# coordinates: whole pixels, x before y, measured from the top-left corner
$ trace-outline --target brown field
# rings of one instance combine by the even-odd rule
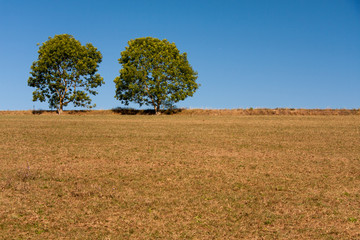
[[[360,239],[360,116],[357,109],[354,114],[286,114],[262,115],[205,113],[187,110],[178,114],[157,116],[145,115],[122,115],[115,112],[107,114],[65,114],[61,116],[46,112],[36,116],[29,111],[20,113],[2,112],[0,116],[0,239]]]
[[[236,109],[220,109],[216,110],[212,109],[186,109],[178,108],[180,109],[168,110],[163,110],[162,113],[166,115],[200,115],[223,116],[255,115],[360,115],[360,109],[305,109],[283,108],[270,109],[266,108],[262,108]],[[65,110],[62,114],[71,115],[139,115],[153,115],[154,111],[150,109],[144,110],[140,110],[128,108],[116,108],[111,110]],[[53,115],[57,114],[56,111],[44,110],[26,110],[24,111],[0,111],[0,115]]]

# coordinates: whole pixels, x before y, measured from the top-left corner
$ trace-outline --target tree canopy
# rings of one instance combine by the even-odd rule
[[[175,103],[193,95],[199,86],[196,82],[197,74],[192,68],[187,59],[187,53],[180,53],[175,44],[167,41],[166,39],[162,40],[150,37],[129,40],[127,48],[122,52],[119,61],[122,66],[120,72],[120,76],[116,77],[114,81],[116,85],[116,93],[115,98],[119,100],[126,105],[132,102],[138,103],[140,106],[145,105],[153,106],[157,115],[162,106]]]
[[[76,107],[78,106],[91,108],[96,105],[91,105],[91,100],[89,95],[95,95],[98,93],[92,89],[96,88],[104,84],[103,78],[97,73],[99,64],[102,60],[102,55],[90,42],[84,46],[72,36],[67,34],[55,35],[52,39],[51,37],[39,47],[38,54],[38,60],[34,62],[31,67],[31,76],[28,80],[28,86],[37,88],[33,93],[33,101],[39,101],[43,102],[47,100],[51,108],[56,108],[59,114],[62,112],[64,107],[71,103]]]

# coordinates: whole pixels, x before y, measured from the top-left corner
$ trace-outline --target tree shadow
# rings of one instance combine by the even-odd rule
[[[54,114],[52,113],[57,113],[56,110],[32,110],[32,114],[35,115],[40,115],[45,113]]]
[[[155,110],[151,109],[146,109],[142,110],[130,108],[125,108],[117,107],[119,108],[114,108],[110,110],[113,112],[122,115],[155,115]],[[175,109],[161,110],[161,114],[167,115],[171,115],[179,113],[183,111],[183,109],[179,108]]]
[[[67,114],[68,116],[68,114],[73,115],[89,113],[92,111],[90,110],[65,110],[64,109],[63,114]],[[34,115],[49,114],[58,114],[57,110],[32,110],[32,114]]]

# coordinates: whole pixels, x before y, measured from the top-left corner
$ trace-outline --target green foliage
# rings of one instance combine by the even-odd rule
[[[89,94],[94,95],[98,93],[92,89],[104,84],[103,78],[98,74],[96,74],[99,64],[102,60],[102,55],[92,44],[88,43],[84,46],[72,36],[67,34],[61,34],[49,39],[39,47],[39,52],[38,60],[34,62],[31,67],[32,71],[29,73],[32,75],[28,80],[28,86],[37,88],[33,93],[33,101],[39,101],[43,102],[47,100],[51,108],[56,108],[60,114],[65,106],[71,102],[76,106],[92,108],[91,101]]]
[[[146,37],[128,41],[128,46],[121,54],[119,61],[123,68],[120,71],[120,76],[116,77],[114,81],[116,85],[116,93],[115,98],[119,100],[127,106],[130,102],[134,102],[142,106],[143,104],[153,106],[156,113],[159,113],[160,107],[171,105],[188,97],[193,95],[199,86],[196,82],[197,74],[192,68],[187,59],[187,53],[181,54],[174,43],[169,43],[166,39],[162,40],[150,37]]]

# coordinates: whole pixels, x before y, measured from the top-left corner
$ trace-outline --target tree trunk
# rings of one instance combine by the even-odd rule
[[[59,109],[57,111],[58,115],[62,114],[63,112],[63,105],[60,103]]]
[[[160,115],[161,114],[160,110],[160,106],[158,105],[156,106],[154,106],[155,114],[156,115]]]

